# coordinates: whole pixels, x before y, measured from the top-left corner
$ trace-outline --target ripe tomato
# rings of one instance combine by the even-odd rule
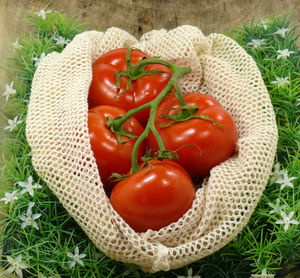
[[[221,105],[217,100],[207,95],[199,93],[192,93],[183,96],[187,105],[196,105],[199,109],[195,115],[205,115],[221,125],[223,129],[211,121],[199,118],[195,118],[182,122],[177,122],[165,127],[160,127],[171,122],[172,120],[161,115],[171,115],[179,112],[179,110],[174,108],[180,106],[177,98],[172,94],[166,97],[159,107],[156,116],[155,125],[162,139],[167,150],[176,151],[179,158],[177,162],[188,171],[192,177],[199,177],[208,175],[211,169],[225,160],[233,154],[235,149],[235,145],[237,140],[237,132],[235,124],[231,116]],[[157,149],[157,143],[154,135],[150,133],[147,140],[147,144],[149,148]]]
[[[100,175],[105,189],[109,189],[113,187],[114,183],[107,179],[113,174],[111,173],[116,172],[120,174],[125,174],[131,169],[131,155],[134,144],[137,138],[129,138],[125,136],[121,136],[122,141],[128,141],[123,144],[119,143],[115,135],[106,125],[107,117],[115,117],[124,115],[126,111],[118,107],[104,105],[95,107],[89,110],[88,115],[88,124],[91,147],[95,157]],[[123,129],[134,135],[138,136],[143,132],[143,128],[139,122],[133,117],[124,122]],[[138,150],[137,157],[139,162],[145,150],[145,143],[142,143]]]
[[[126,60],[126,54],[127,48],[121,48],[110,51],[99,58],[93,65],[93,76],[89,91],[88,102],[90,108],[100,105],[112,105],[120,107],[128,111],[144,104],[155,98],[166,86],[171,76],[171,70],[165,66],[157,64],[151,64],[146,67],[145,70],[163,71],[168,73],[162,73],[140,77],[136,80],[131,82],[131,85],[128,91],[120,95],[121,92],[125,91],[129,78],[122,76],[120,78],[120,88],[116,89],[116,80],[115,73],[119,71],[127,71]],[[149,58],[148,54],[136,49],[131,50],[130,62],[134,65],[143,59],[144,57]],[[149,109],[145,109],[134,116],[145,126],[149,115]]]
[[[185,170],[179,165],[173,161],[167,160],[162,161],[156,160],[150,160],[151,166],[147,166],[134,174],[116,184],[111,193],[110,200],[113,207],[125,221],[137,232],[144,232],[148,229],[158,230],[163,227],[177,220],[190,208],[195,197],[195,190],[191,178]]]

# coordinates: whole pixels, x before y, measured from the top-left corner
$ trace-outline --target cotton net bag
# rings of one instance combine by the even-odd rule
[[[88,31],[77,35],[60,54],[55,52],[47,55],[41,62],[37,69],[33,80],[27,120],[26,135],[32,150],[32,162],[36,171],[51,189],[68,212],[77,222],[96,246],[108,256],[118,261],[139,265],[144,271],[153,272],[178,268],[214,253],[235,237],[247,223],[261,196],[266,185],[272,166],[277,143],[277,129],[272,105],[260,73],[253,59],[233,40],[223,35],[213,34],[206,36],[197,28],[192,26],[182,26],[172,30],[155,30],[145,34],[139,41],[127,32],[117,28],[110,28],[106,32]],[[216,98],[233,117],[237,127],[239,137],[234,155],[211,170],[210,176],[205,178],[201,187],[196,192],[196,196],[191,208],[177,221],[157,231],[149,230],[143,233],[137,233],[124,221],[112,207],[104,191],[90,144],[88,129],[88,94],[92,76],[92,64],[99,57],[110,50],[123,47],[136,47],[152,56],[158,56],[178,65],[191,67],[191,73],[181,78],[179,83],[183,93],[196,92],[204,93]]]

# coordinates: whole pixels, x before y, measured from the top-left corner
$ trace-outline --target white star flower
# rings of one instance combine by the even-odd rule
[[[267,272],[266,268],[264,269],[263,269],[261,274],[253,274],[252,273],[251,278],[273,278],[276,276],[273,274],[267,274]]]
[[[293,187],[293,183],[291,181],[295,179],[296,179],[296,177],[292,177],[290,178],[289,179],[288,174],[289,173],[285,172],[284,171],[283,176],[281,176],[277,179],[275,183],[281,184],[281,190],[287,186],[288,187],[294,188]]]
[[[16,90],[13,88],[14,84],[14,81],[13,81],[9,84],[11,85],[7,84],[5,86],[5,90],[2,95],[6,98],[6,102],[7,102],[10,96],[16,94]]]
[[[280,207],[280,199],[278,198],[277,197],[276,202],[275,204],[271,203],[269,203],[267,204],[273,208],[274,209],[269,212],[271,214],[277,213],[275,214],[280,214],[281,210],[287,207],[285,206],[287,205],[281,205]]]
[[[267,19],[259,21],[259,25],[261,25],[266,31],[267,29],[267,28],[270,23],[269,19]]]
[[[17,116],[12,120],[9,119],[8,122],[8,126],[4,127],[4,130],[8,130],[7,129],[11,132],[16,128],[18,124],[22,123],[22,121],[20,120],[18,120],[18,116]]]
[[[284,170],[280,170],[280,163],[276,163],[274,166],[274,170],[270,173],[271,178],[270,180],[270,184],[274,184],[277,180],[279,177],[280,176],[284,174],[284,173],[288,171]]]
[[[19,44],[18,39],[12,44],[13,46],[13,50],[14,52],[19,49],[22,49],[23,48],[22,45]]]
[[[284,224],[284,231],[287,231],[289,228],[290,224],[294,224],[296,225],[300,224],[300,222],[296,220],[292,219],[293,215],[294,215],[294,211],[291,212],[287,215],[284,211],[280,211],[280,215],[281,213],[282,220],[278,220],[274,223],[277,224]]]
[[[27,182],[18,182],[17,184],[24,188],[20,193],[23,195],[24,194],[28,192],[33,198],[34,192],[33,188],[34,189],[42,188],[43,187],[39,184],[35,183],[34,185],[32,184],[33,180],[32,176],[30,175],[28,178]]]
[[[285,50],[278,50],[276,51],[280,54],[277,56],[277,59],[289,57],[291,53],[292,54],[296,52],[292,51],[287,50],[289,49],[283,49]]]
[[[272,81],[271,84],[277,84],[278,87],[284,87],[287,85],[285,84],[289,84],[290,83],[288,79],[289,79],[289,77],[279,78],[281,77],[276,77],[276,81]]]
[[[39,11],[34,13],[36,14],[40,17],[45,20],[46,19],[46,15],[47,13],[51,13],[53,11],[49,10],[46,10],[46,12],[44,8]]]
[[[64,37],[60,36],[58,38],[54,38],[55,42],[56,40],[56,45],[61,46],[59,47],[63,47],[68,44],[71,40],[69,39],[65,39]]]
[[[200,278],[202,277],[198,275],[194,275],[193,277],[192,273],[193,275],[193,270],[194,269],[190,268],[188,270],[188,275],[186,276],[177,276],[177,278]]]
[[[79,248],[76,246],[74,254],[73,254],[69,252],[67,252],[67,256],[71,258],[73,260],[68,261],[68,263],[71,269],[72,268],[75,266],[76,262],[77,263],[82,266],[84,266],[84,263],[80,260],[85,257],[86,257],[86,254],[82,253],[83,254],[79,254]]]
[[[250,41],[247,45],[253,46],[254,49],[258,49],[263,45],[265,45],[265,39],[252,39],[251,42]]]
[[[30,202],[27,210],[26,214],[20,217],[23,222],[21,226],[22,230],[23,229],[28,226],[32,226],[36,229],[39,230],[39,228],[35,220],[39,218],[41,215],[40,213],[36,214],[32,214],[32,209],[35,203],[34,202]]]
[[[36,64],[34,64],[37,68],[41,62],[45,57],[46,56],[44,52],[42,53],[41,53],[40,57],[35,57],[31,59],[36,62],[34,63]]]
[[[286,32],[289,30],[286,28],[282,28],[278,29],[275,33],[272,34],[278,34],[279,35],[283,38],[285,38],[286,34]]]
[[[15,199],[16,200],[19,198],[16,195],[17,191],[12,191],[14,192],[9,193],[11,192],[6,192],[5,195],[5,197],[1,199],[0,200],[0,201],[4,201],[5,203],[5,205],[9,203],[13,203]]]
[[[22,262],[22,254],[21,254],[15,258],[10,257],[12,256],[6,256],[7,260],[11,266],[7,269],[7,273],[10,273],[8,274],[15,272],[19,278],[22,278],[23,276],[22,269],[28,268],[26,264]]]

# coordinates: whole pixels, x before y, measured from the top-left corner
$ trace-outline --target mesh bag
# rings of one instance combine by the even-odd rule
[[[163,30],[148,32],[138,41],[128,33],[118,28],[110,28],[106,32],[88,31],[77,35],[61,54],[52,52],[42,60],[34,76],[28,112],[26,132],[27,138],[32,150],[32,160],[35,170],[51,189],[66,209],[97,247],[114,260],[140,265],[145,271],[154,272],[178,268],[215,252],[235,237],[247,223],[260,198],[267,183],[277,145],[277,130],[273,108],[259,70],[254,61],[235,41],[223,35],[215,34],[204,36],[198,28],[191,26],[182,26],[169,31]],[[92,64],[99,56],[112,49],[131,46],[137,47],[152,56],[157,56],[179,65],[192,67],[191,73],[181,78],[179,83],[183,93],[192,92],[200,92],[208,94],[217,99],[234,118],[239,134],[235,155],[211,170],[210,176],[205,178],[201,187],[197,191],[192,207],[177,221],[157,231],[148,230],[144,233],[137,233],[114,211],[104,191],[90,144],[87,119],[88,111],[87,97],[92,76]]]

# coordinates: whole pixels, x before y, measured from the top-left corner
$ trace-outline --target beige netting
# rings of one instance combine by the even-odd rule
[[[215,252],[235,237],[246,224],[265,188],[272,165],[277,142],[277,129],[273,109],[259,70],[251,57],[233,40],[223,35],[215,34],[204,36],[198,28],[190,26],[182,26],[170,31],[162,30],[149,32],[138,41],[126,32],[117,28],[111,28],[105,32],[90,31],[77,35],[61,54],[53,53],[46,56],[39,65],[34,77],[28,113],[26,130],[28,141],[32,149],[32,160],[35,169],[52,190],[70,214],[78,223],[98,248],[115,260],[140,265],[144,270],[153,272],[178,268]],[[87,120],[88,105],[87,100],[89,87],[92,76],[92,64],[99,56],[113,48],[134,46],[153,56],[157,56],[175,63],[192,67],[192,72],[180,80],[183,92],[203,92],[216,98],[232,115],[237,125],[239,137],[235,155],[212,170],[210,176],[204,180],[202,188],[198,189],[192,208],[178,221],[158,231],[149,230],[144,233],[135,233],[113,209],[104,191],[90,145]]]

